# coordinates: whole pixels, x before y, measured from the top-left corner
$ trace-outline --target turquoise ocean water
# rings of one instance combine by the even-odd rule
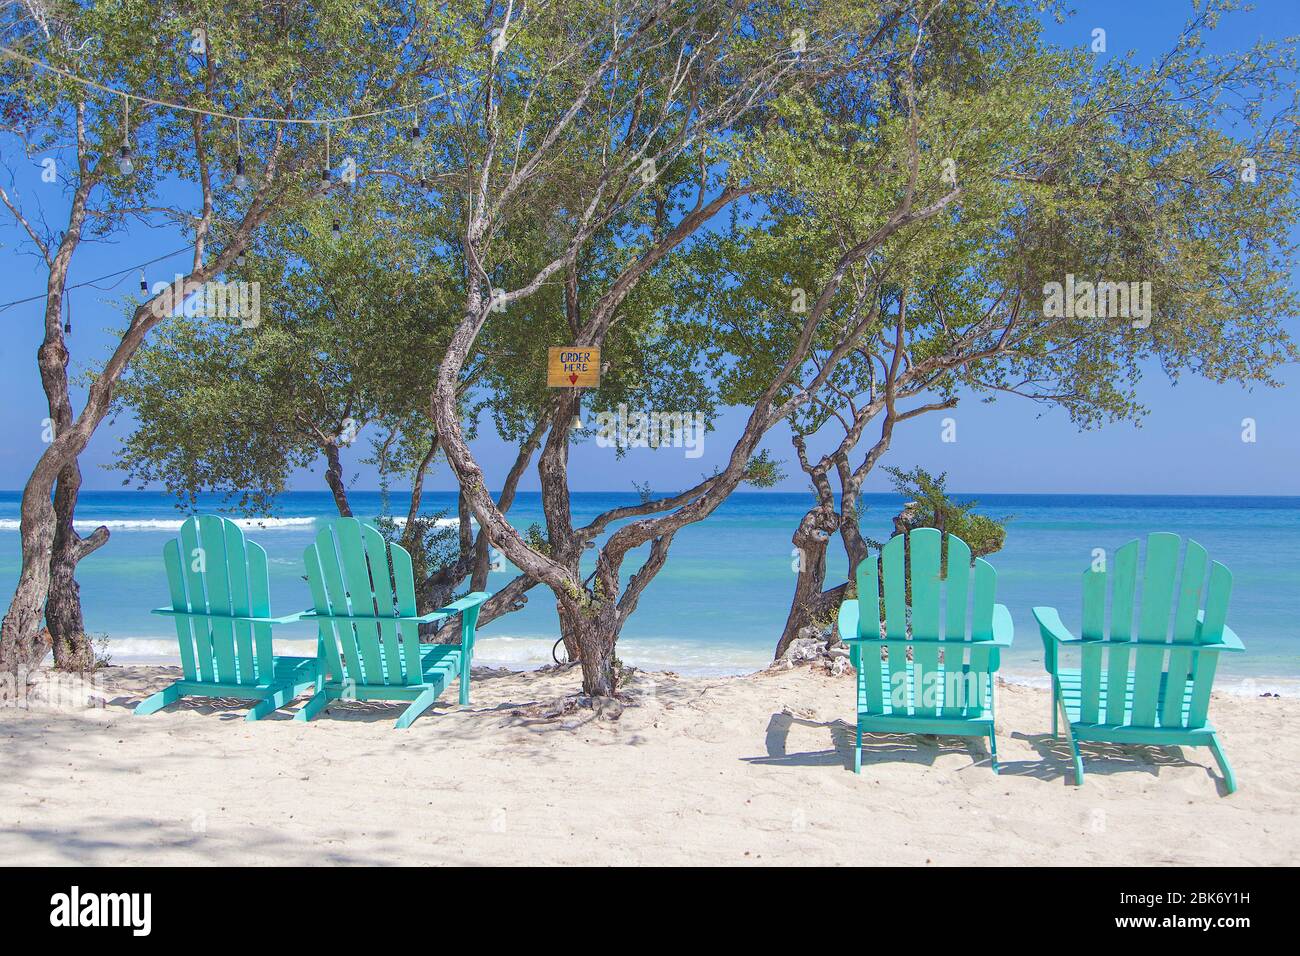
[[[1078,624],[1081,573],[1096,548],[1113,549],[1152,530],[1167,530],[1197,539],[1234,573],[1234,589],[1228,621],[1248,645],[1247,655],[1225,655],[1221,672],[1240,678],[1300,678],[1300,498],[1031,495],[977,495],[983,514],[1014,515],[1003,551],[990,558],[998,572],[998,600],[1011,608],[1016,625],[1016,644],[1003,666],[1014,675],[1041,675],[1042,650],[1029,608],[1042,604],[1057,605],[1071,628]],[[767,664],[788,609],[794,579],[791,533],[808,502],[806,494],[735,494],[713,517],[678,534],[667,566],[646,591],[620,642],[620,657],[632,664],[693,675],[749,672]],[[82,563],[79,572],[88,630],[109,635],[111,656],[118,662],[175,659],[169,621],[148,613],[168,600],[160,552],[183,518],[165,495],[147,492],[86,492],[79,507],[79,528],[107,524],[113,533],[108,545]],[[309,606],[300,558],[318,523],[334,514],[328,493],[286,493],[274,517],[246,530],[269,554],[273,613],[281,614]],[[525,609],[485,627],[475,660],[520,668],[549,663],[558,632],[553,602],[544,588],[535,588]],[[18,493],[0,493],[0,582],[7,600],[19,570]],[[865,496],[864,532],[871,538],[886,539],[902,499],[883,494]],[[610,507],[636,501],[633,494],[574,493],[575,521],[582,522]],[[537,494],[521,494],[510,516],[517,528],[543,521]],[[277,629],[277,640],[310,652],[314,632],[307,624]],[[363,518],[379,512],[379,493],[353,492],[353,510]],[[830,581],[841,581],[847,572],[843,554],[832,549]],[[428,510],[455,509],[452,493],[429,495]],[[502,586],[513,572],[493,574],[489,589]]]

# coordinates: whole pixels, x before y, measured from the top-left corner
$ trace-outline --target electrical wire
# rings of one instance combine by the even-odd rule
[[[64,292],[88,286],[100,287],[95,284],[145,267],[165,260],[185,252],[192,251],[195,246],[192,244],[156,258],[140,263],[88,280],[65,286]],[[0,304],[0,312],[14,306],[46,298],[48,293],[42,293],[36,295]]]
[[[208,110],[122,91],[79,76],[69,71],[52,65],[7,47],[0,47],[0,54],[10,56],[28,64],[59,75],[82,86],[113,95],[159,107],[238,122],[261,123],[280,125],[322,125],[341,124],[356,120],[367,119],[410,111],[444,98],[446,94],[440,93],[421,99],[380,110],[323,118],[286,118],[251,115],[238,115],[218,110]]]

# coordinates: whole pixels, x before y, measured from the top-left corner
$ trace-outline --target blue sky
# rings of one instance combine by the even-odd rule
[[[1236,386],[1218,386],[1189,376],[1172,386],[1156,368],[1148,371],[1139,394],[1151,412],[1139,425],[1124,423],[1080,434],[1060,411],[1012,398],[962,405],[952,412],[915,419],[900,425],[885,463],[948,472],[951,489],[974,492],[1209,494],[1300,494],[1300,430],[1296,426],[1295,386],[1300,386],[1300,369],[1290,365],[1278,375],[1286,388],[1248,391]],[[39,300],[0,311],[0,489],[20,488],[42,448],[41,431],[46,412],[35,366],[43,302]],[[734,409],[725,413],[705,440],[703,456],[688,460],[680,449],[635,450],[620,460],[588,439],[574,449],[571,472],[573,490],[631,490],[634,479],[662,492],[691,484],[724,460],[744,417]],[[1130,49],[1147,59],[1169,47],[1190,7],[1184,0],[1149,0],[1142,2],[1082,2],[1067,23],[1047,27],[1054,42],[1088,45],[1094,28],[1106,29],[1109,56]],[[137,272],[72,292],[74,371],[106,355],[112,339],[106,330],[122,321],[116,299],[139,288]],[[84,244],[71,271],[76,283],[179,249],[190,241],[173,232],[136,228],[110,242]],[[1211,48],[1243,47],[1261,37],[1277,40],[1300,31],[1300,5],[1291,0],[1260,0],[1255,11],[1230,15],[1211,36]],[[21,235],[6,212],[0,219],[0,303],[42,293],[41,263],[21,250]],[[81,461],[87,489],[121,488],[121,473],[105,469],[130,423],[102,427]],[[64,216],[63,200],[55,187],[41,184],[34,166],[17,181],[25,200],[42,199],[52,222]],[[487,435],[474,446],[494,487],[510,465],[514,451]],[[364,440],[348,464],[354,488],[376,488],[374,473],[357,463]],[[184,254],[146,269],[150,282],[169,278],[187,262]],[[787,431],[776,429],[767,443],[777,458],[792,460]],[[294,475],[294,489],[324,490],[319,470]],[[807,484],[795,464],[777,490],[802,491]],[[439,489],[454,486],[446,464],[440,464],[428,484]],[[956,442],[941,441],[942,418],[955,419]],[[1255,421],[1256,442],[1242,442],[1242,421]],[[878,471],[865,490],[887,490],[887,479]],[[521,487],[536,489],[535,473]]]

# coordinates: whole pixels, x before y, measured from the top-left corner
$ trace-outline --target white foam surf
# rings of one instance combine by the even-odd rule
[[[89,532],[102,525],[112,531],[178,531],[187,518],[125,519],[101,519],[88,518],[74,520],[74,527],[80,532]],[[246,517],[230,518],[241,528],[247,530],[267,531],[276,530],[302,530],[311,528],[319,521],[314,516],[300,517]],[[20,531],[20,520],[11,518],[0,519],[0,531]],[[440,518],[435,523],[440,527],[459,527],[459,520],[454,518]],[[406,517],[393,518],[395,524],[400,527],[406,524]]]
[[[179,531],[186,518],[169,518],[165,519],[76,519],[73,523],[77,531],[91,531],[102,525],[112,531]],[[261,518],[231,518],[240,528],[248,530],[298,530],[312,527],[317,520],[313,517],[292,517],[278,518],[265,517]],[[0,519],[0,531],[20,531],[20,521],[16,519]]]

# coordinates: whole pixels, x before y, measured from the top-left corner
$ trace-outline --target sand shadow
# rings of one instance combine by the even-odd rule
[[[1079,741],[1079,750],[1083,763],[1086,784],[1087,776],[1092,774],[1109,775],[1138,772],[1158,780],[1160,767],[1200,767],[1216,785],[1220,795],[1226,794],[1226,783],[1217,771],[1217,765],[1207,749],[1207,763],[1188,759],[1184,751],[1206,749],[1142,744],[1121,744],[1093,741]],[[1029,765],[1038,768],[1038,772],[1031,774],[1045,780],[1062,779],[1066,786],[1073,786],[1075,781],[1071,750],[1064,735],[1015,733],[1011,737],[1028,743],[1038,753],[1041,759]]]
[[[780,766],[839,766],[852,772],[857,729],[855,724],[839,719],[823,722],[802,718],[786,713],[771,715],[765,737],[766,756],[741,758],[745,763]],[[862,766],[894,761],[929,766],[942,754],[959,752],[969,754],[973,765],[987,765],[991,755],[979,745],[982,738],[948,737],[914,734],[863,734]],[[789,753],[788,739],[791,728],[796,725],[827,730],[831,739],[831,750]]]

